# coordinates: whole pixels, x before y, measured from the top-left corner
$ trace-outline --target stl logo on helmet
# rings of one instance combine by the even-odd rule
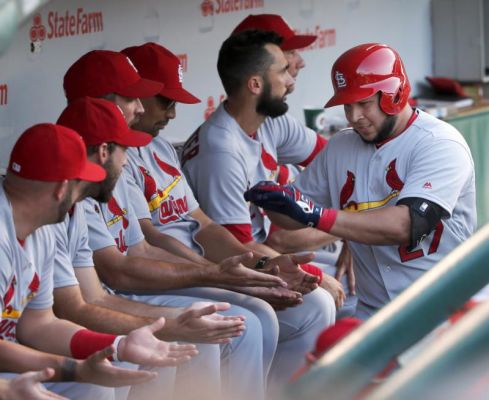
[[[345,87],[347,84],[347,82],[344,76],[341,72],[337,71],[335,73],[335,78],[337,85],[338,88],[343,87]]]

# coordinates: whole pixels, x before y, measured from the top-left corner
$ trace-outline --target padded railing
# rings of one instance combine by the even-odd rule
[[[370,382],[373,377],[378,373],[397,355],[401,353],[427,334],[489,282],[489,224],[478,231],[469,239],[448,255],[438,264],[426,273],[411,286],[352,333],[319,360],[316,366],[295,383],[288,387],[285,396],[290,399],[317,400],[322,399],[349,400]]]
[[[483,302],[475,308],[437,339],[436,343],[425,351],[414,358],[376,390],[371,392],[366,400],[387,400],[393,399],[400,400],[423,399],[461,399],[472,400],[489,398],[489,302]]]

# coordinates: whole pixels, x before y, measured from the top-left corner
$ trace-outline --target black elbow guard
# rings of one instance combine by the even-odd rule
[[[440,206],[428,200],[421,198],[406,198],[399,200],[398,205],[405,205],[409,207],[411,222],[411,238],[410,245],[408,249],[410,251],[419,246],[423,239],[433,231],[442,218],[446,218],[449,214]]]

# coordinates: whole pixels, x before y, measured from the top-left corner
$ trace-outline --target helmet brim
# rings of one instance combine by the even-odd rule
[[[324,108],[327,108],[335,106],[354,103],[365,99],[374,95],[378,90],[371,88],[357,88],[354,91],[350,90],[343,90],[339,91],[331,97],[325,105]]]

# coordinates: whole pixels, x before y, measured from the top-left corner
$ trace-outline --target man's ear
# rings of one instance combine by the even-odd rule
[[[263,87],[264,82],[262,77],[258,75],[252,75],[248,80],[247,85],[248,89],[252,94],[256,95],[260,95]]]
[[[110,153],[108,148],[108,144],[104,142],[105,143],[100,144],[98,148],[97,155],[97,160],[100,165],[104,165],[106,163],[110,156]]]
[[[69,181],[65,179],[65,180],[56,183],[55,189],[54,192],[54,196],[57,201],[60,201],[64,199],[68,191]]]

